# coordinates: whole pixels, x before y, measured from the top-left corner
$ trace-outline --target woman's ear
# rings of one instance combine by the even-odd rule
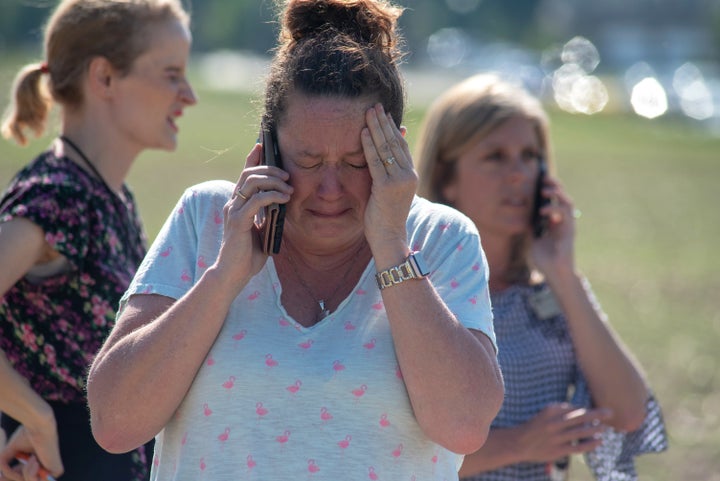
[[[92,59],[88,68],[88,82],[90,91],[103,98],[108,98],[111,94],[111,90],[116,75],[116,71],[109,61],[104,57],[99,56]]]

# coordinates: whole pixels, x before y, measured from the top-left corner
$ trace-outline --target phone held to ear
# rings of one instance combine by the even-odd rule
[[[257,214],[255,218],[255,224],[260,229],[263,252],[267,255],[271,255],[279,253],[281,242],[285,213],[285,204],[272,203]],[[263,125],[261,128],[259,137],[262,143],[263,149],[262,163],[266,165],[276,166],[283,169],[283,167],[277,143],[276,134],[274,128],[267,128]]]
[[[39,478],[44,481],[56,481],[54,477],[44,468],[40,467],[37,474]],[[19,453],[15,456],[17,461],[23,464],[27,464],[28,460],[30,459],[30,455],[26,453]]]
[[[531,223],[535,239],[541,237],[546,232],[548,224],[548,220],[547,216],[541,215],[539,211],[551,201],[542,195],[542,191],[547,171],[546,163],[544,157],[539,157],[539,170],[535,188],[534,204]]]

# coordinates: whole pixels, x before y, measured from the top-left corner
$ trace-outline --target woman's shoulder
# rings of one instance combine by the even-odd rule
[[[416,195],[413,200],[408,218],[408,230],[412,231],[416,229],[430,230],[435,229],[443,232],[450,231],[456,234],[465,234],[478,235],[477,229],[473,222],[466,215],[450,206],[430,201],[422,197]]]
[[[209,180],[191,186],[186,188],[182,195],[183,200],[187,202],[202,203],[210,202],[215,203],[220,201],[224,204],[231,197],[234,187],[232,182],[225,180]]]
[[[38,155],[15,174],[10,183],[11,186],[26,187],[30,185],[38,185],[50,188],[70,186],[78,188],[78,177],[77,172],[81,169],[73,162],[62,156],[58,157],[52,150],[47,150]]]
[[[23,211],[32,208],[44,211],[50,209],[83,211],[89,201],[89,196],[84,194],[91,190],[88,177],[82,174],[82,169],[65,157],[58,157],[50,150],[42,153],[17,172],[6,187],[0,199],[1,211],[6,212],[19,209]]]

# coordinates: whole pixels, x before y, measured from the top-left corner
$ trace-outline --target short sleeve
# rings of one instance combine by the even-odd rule
[[[49,245],[76,266],[81,265],[87,254],[90,240],[87,235],[89,222],[87,196],[82,193],[80,186],[74,185],[26,181],[11,185],[0,208],[0,223],[16,218],[25,218],[39,226],[44,232],[45,238]]]
[[[121,300],[120,310],[124,309],[128,298],[135,294],[157,294],[176,299],[181,298],[196,282],[208,266],[215,262],[222,238],[223,218],[223,206],[232,193],[233,184],[223,181],[213,181],[197,185],[187,189],[174,207],[142,262],[130,286]]]
[[[493,318],[488,285],[488,266],[478,233],[472,221],[457,211],[448,207],[431,203],[424,199],[416,198],[411,209],[409,238],[411,249],[421,252],[426,263],[431,272],[429,277],[435,288],[448,307],[463,326],[483,332],[492,342],[497,352],[497,344],[493,324]]]

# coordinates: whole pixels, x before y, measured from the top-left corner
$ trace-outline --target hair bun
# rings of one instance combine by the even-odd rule
[[[340,34],[351,38],[358,43],[369,44],[378,48],[391,49],[395,47],[395,39],[394,30],[396,21],[402,12],[400,8],[390,6],[379,0],[289,0],[286,6],[283,29],[281,36],[287,42],[299,43],[303,40],[310,37],[322,37],[328,35],[334,36]]]

